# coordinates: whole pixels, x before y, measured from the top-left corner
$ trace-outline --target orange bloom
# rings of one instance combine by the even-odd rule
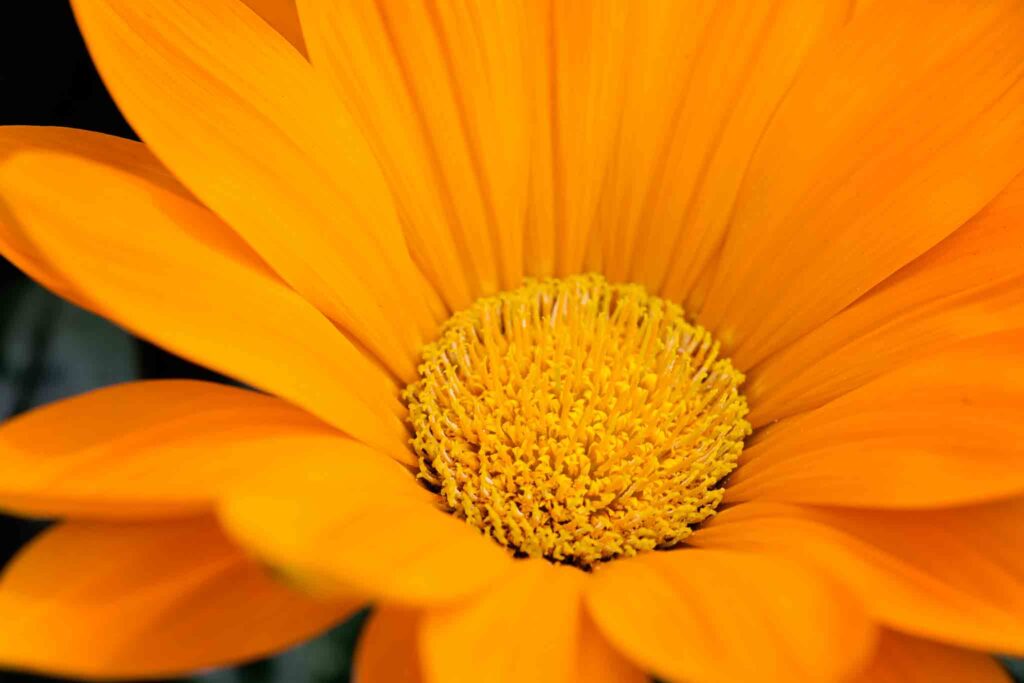
[[[0,581],[0,664],[97,678],[168,675],[277,652],[373,604],[354,662],[358,682],[640,682],[649,674],[686,683],[863,683],[1008,680],[987,652],[1024,653],[1024,175],[1024,5],[1018,1],[566,2],[327,0],[287,0],[73,0],[76,14],[101,74],[143,144],[70,129],[0,128],[0,251],[43,285],[154,342],[261,391],[179,380],[120,385],[47,406],[0,426],[0,504],[9,511],[63,520],[21,552]]]

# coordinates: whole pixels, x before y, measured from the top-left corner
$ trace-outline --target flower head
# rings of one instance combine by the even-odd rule
[[[638,286],[611,285],[598,275],[535,282],[481,301],[454,316],[443,328],[437,341],[425,347],[418,380],[405,391],[414,446],[420,458],[419,477],[440,495],[449,510],[522,556],[539,557],[589,568],[597,562],[680,544],[696,526],[710,517],[722,499],[721,481],[733,470],[749,428],[746,403],[737,388],[743,377],[718,355],[718,346],[707,331],[687,323],[680,307],[647,294]]]
[[[50,289],[169,349],[253,388],[165,380],[116,386],[47,406],[0,426],[0,505],[11,511],[61,520],[16,558],[0,582],[0,664],[97,678],[174,674],[275,652],[373,604],[356,656],[359,682],[641,681],[827,683],[909,680],[1005,681],[988,652],[1024,653],[1024,468],[1020,467],[1024,389],[1024,5],[1018,2],[464,2],[287,0],[73,0],[77,17],[100,72],[142,143],[60,128],[0,128],[0,252]]]

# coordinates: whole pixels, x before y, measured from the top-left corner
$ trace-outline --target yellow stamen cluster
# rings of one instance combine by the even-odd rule
[[[718,345],[704,328],[687,323],[681,307],[646,293],[641,286],[610,284],[597,274],[531,281],[519,289],[479,300],[447,321],[438,340],[424,348],[419,380],[405,390],[422,480],[440,495],[446,508],[519,554],[589,567],[601,561],[678,544],[714,512],[723,495],[721,480],[732,471],[750,430],[745,399],[737,390],[744,377],[718,354]]]

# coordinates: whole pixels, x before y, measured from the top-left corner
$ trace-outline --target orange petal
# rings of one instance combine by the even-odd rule
[[[142,5],[132,0],[74,0],[76,14],[98,70],[130,123],[156,155],[207,205],[244,237],[294,288],[378,355],[392,371],[407,380],[415,376],[415,357],[425,333],[433,334],[436,323],[428,304],[431,296],[408,253],[392,198],[371,151],[341,106],[295,49],[239,0],[155,0]]]
[[[633,48],[643,36],[635,32],[636,23],[630,20],[632,2],[573,3],[550,0],[537,4],[528,19],[530,26],[528,35],[533,48],[528,63],[531,88],[529,95],[532,135],[529,220],[527,228],[527,247],[533,259],[541,259],[538,247],[550,240],[544,233],[554,233],[555,275],[564,276],[583,271],[588,248],[602,211],[602,194],[614,161],[614,147],[625,100],[625,70]],[[547,275],[545,260],[534,260],[529,274]]]
[[[420,634],[425,680],[431,683],[469,683],[473,681],[486,681],[490,683],[563,683],[576,680],[577,651],[581,621],[581,591],[586,575],[577,569],[532,559],[516,561],[514,568],[489,591],[456,607],[428,611],[422,620]]]
[[[258,555],[316,591],[325,593],[357,591],[388,602],[416,605],[448,601],[479,591],[508,569],[511,560],[505,551],[467,524],[437,509],[435,496],[417,484],[412,474],[391,460],[370,451],[345,453],[344,458],[329,450],[308,448],[294,451],[288,462],[263,469],[228,493],[221,506],[221,519],[231,534]]]
[[[1014,331],[970,341],[883,376],[814,411],[788,419],[768,429],[745,450],[725,492],[725,501],[763,500],[845,506],[893,508],[938,507],[984,501],[1024,493],[1024,469],[1019,466],[1024,453],[1024,425],[1019,418],[1024,401],[1024,331]]]
[[[389,183],[400,203],[412,253],[453,310],[463,309],[481,294],[520,285],[523,273],[522,226],[525,211],[528,153],[523,70],[523,10],[508,3],[449,3],[301,0],[300,9],[314,65],[326,75],[355,116],[378,155]]]
[[[981,506],[922,512],[897,512],[814,509],[780,504],[746,503],[720,513],[713,522],[691,536],[689,542],[700,547],[754,550],[790,555],[833,575],[852,589],[877,619],[901,631],[980,650],[1024,654],[1024,499]]]
[[[110,319],[176,353],[293,401],[334,425],[401,458],[408,456],[394,383],[313,307],[267,272],[212,214],[197,204],[137,176],[75,156],[31,150],[8,156],[0,165],[0,195],[29,238],[64,277],[89,300],[103,302],[102,309]]]
[[[756,427],[818,406],[912,360],[967,339],[1002,330],[1024,327],[1024,174],[973,219],[920,258],[916,259],[844,311],[748,372],[745,393],[753,409],[748,418]]]
[[[43,126],[0,126],[0,163],[13,154],[29,150],[49,150],[62,151],[87,158],[137,175],[165,189],[187,196],[187,192],[182,188],[141,143],[94,132],[66,128]],[[101,313],[98,306],[85,300],[24,235],[16,217],[0,194],[0,254],[45,287],[82,307]]]
[[[897,0],[876,4],[854,18],[845,29],[813,51],[767,129],[752,160],[699,320],[719,335],[738,367],[749,368],[843,309],[870,288],[956,230],[1001,191],[1024,167],[1024,10],[1024,4],[1013,0],[978,3],[932,3],[925,0]]]
[[[716,15],[711,3],[621,3],[626,9],[622,24],[627,39],[609,44],[602,52],[618,48],[622,52],[610,56],[620,66],[615,80],[607,86],[618,98],[601,116],[620,121],[611,138],[610,160],[595,225],[586,257],[587,269],[598,271],[613,280],[629,279],[633,253],[642,249],[650,232],[656,228],[649,216],[648,200],[665,175],[665,168],[671,163],[669,151],[672,136],[686,102],[685,95],[695,69],[703,36],[710,32],[710,24]],[[637,268],[639,281],[649,286],[653,275],[647,268]],[[560,133],[563,121],[558,121],[553,137]],[[565,89],[566,99],[572,101],[572,89]],[[683,194],[685,185],[680,181],[678,193]],[[665,228],[677,229],[678,223]],[[728,9],[717,14],[729,14]]]
[[[376,608],[369,618],[359,638],[353,665],[353,683],[423,683],[417,634],[420,615],[417,611],[387,606]]]
[[[113,386],[46,406],[0,425],[0,506],[23,515],[128,518],[188,515],[209,508],[229,482],[268,462],[290,457],[292,450],[307,443],[323,443],[344,453],[352,443],[304,412],[274,397],[211,383],[188,381],[152,381]]]
[[[678,300],[690,287],[719,247],[738,190],[751,156],[771,117],[815,43],[836,30],[846,18],[849,2],[842,0],[818,2],[756,3],[744,2],[694,3],[632,3],[639,33],[631,42],[626,65],[624,104],[615,164],[609,173],[609,206],[601,215],[606,263],[613,275],[641,283],[656,292],[663,284],[666,296]]]
[[[259,15],[300,52],[306,54],[305,43],[300,24],[295,0],[243,0],[247,6]]]
[[[0,665],[79,677],[167,677],[276,653],[323,630],[355,610],[362,601],[350,596],[331,602],[315,602],[278,584],[231,545],[209,519],[143,524],[66,523],[45,532],[18,555],[0,579]]]
[[[842,680],[863,664],[874,642],[874,631],[857,603],[841,589],[799,564],[762,554],[686,549],[674,551],[645,553],[629,559],[612,562],[596,571],[586,596],[591,613],[611,642],[634,660],[662,677],[705,683],[732,683],[736,681],[787,683]]]
[[[850,683],[933,683],[940,681],[947,683],[1013,683],[1006,671],[989,655],[951,647],[885,630],[880,639],[878,649],[868,668]]]
[[[526,221],[523,227],[525,273],[532,276],[550,276],[555,274],[557,262],[557,231],[555,202],[559,192],[556,183],[558,164],[554,140],[559,128],[555,121],[557,86],[555,82],[556,35],[554,23],[555,7],[569,8],[580,7],[585,11],[594,3],[555,3],[551,0],[523,4],[524,18],[523,39],[527,47],[524,59],[527,116],[524,120],[530,131]]]
[[[650,679],[642,670],[611,644],[601,632],[591,616],[584,610],[581,620],[575,677],[570,679],[579,683],[648,683]]]

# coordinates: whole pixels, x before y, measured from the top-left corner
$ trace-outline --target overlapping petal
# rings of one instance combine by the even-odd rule
[[[243,0],[247,6],[259,15],[279,33],[285,38],[300,52],[305,54],[305,43],[300,24],[295,0]]]
[[[697,319],[718,334],[738,367],[747,369],[837,313],[877,283],[948,236],[997,195],[1021,171],[1024,154],[1024,29],[1024,6],[1014,0],[936,5],[925,0],[874,3],[852,19],[845,29],[813,50],[764,134],[753,156]]]
[[[233,481],[268,463],[287,461],[294,449],[311,441],[335,445],[342,454],[351,442],[303,411],[276,398],[241,389],[195,381],[149,381],[115,386],[45,406],[0,425],[0,508],[28,515],[123,519],[135,519],[193,515],[212,508],[220,493]]]
[[[465,308],[479,295],[519,285],[523,272],[523,221],[525,216],[529,143],[526,110],[524,60],[527,53],[523,8],[513,3],[343,2],[304,0],[299,4],[314,66],[322,71],[352,112],[371,143],[400,206],[412,254],[453,310]]]
[[[231,225],[293,287],[380,357],[393,372],[407,379],[415,375],[415,352],[435,326],[436,298],[410,259],[392,198],[370,149],[341,106],[294,47],[238,0],[213,0],[197,3],[175,0],[159,0],[142,5],[132,0],[77,0],[72,4],[97,68],[129,122],[155,154],[196,196]]]
[[[594,621],[588,611],[581,616],[577,649],[577,663],[572,680],[577,683],[648,683],[650,678],[636,663],[627,658],[623,652],[613,646]]]
[[[901,631],[978,650],[1016,654],[1024,653],[1024,502],[1017,500],[947,510],[902,512],[802,508],[783,504],[747,503],[720,513],[709,525],[692,535],[688,542],[701,547],[761,551],[798,558],[837,578],[853,590],[875,618]]]
[[[530,140],[530,181],[525,250],[530,274],[563,276],[583,271],[588,248],[593,245],[602,211],[601,200],[614,159],[614,148],[625,94],[626,68],[632,49],[641,43],[636,23],[630,16],[636,3],[614,1],[603,3],[570,3],[549,0],[529,5],[527,41],[544,48],[529,51],[527,64]]]
[[[602,226],[602,263],[612,277],[636,281],[677,301],[689,291],[719,248],[743,177],[760,137],[810,51],[820,41],[830,38],[846,21],[849,3],[842,1],[758,3],[731,1],[710,3],[631,3],[632,34],[627,55],[620,58],[626,71],[615,154],[598,219]]]
[[[1024,176],[1020,176],[972,220],[924,255],[909,264],[845,310],[748,372],[745,393],[753,408],[749,419],[756,426],[819,406],[836,397],[902,365],[972,337],[980,337],[996,331],[1024,327]]]
[[[356,591],[390,603],[414,605],[443,603],[476,593],[507,571],[512,561],[506,551],[463,522],[437,508],[435,496],[417,484],[411,473],[390,459],[366,449],[339,454],[328,448],[297,448],[286,464],[264,468],[239,485],[223,499],[220,515],[229,533],[259,556],[312,591],[325,594]]]
[[[317,602],[281,585],[225,539],[211,518],[138,524],[67,522],[47,531],[21,552],[0,578],[0,662],[3,666],[94,678],[166,677],[262,656],[292,646],[343,619],[363,602],[355,596],[337,596],[333,602]]]
[[[974,339],[883,376],[814,411],[782,421],[768,429],[745,450],[725,492],[725,501],[767,500],[828,505],[885,508],[941,507],[1004,498],[1024,493],[1024,470],[1019,466],[1024,452],[1024,424],[1018,419],[1024,402],[1024,366],[1020,363],[1024,332],[1019,330]]]
[[[1011,683],[1011,679],[1005,670],[989,655],[951,647],[889,631],[884,631],[869,667],[850,683],[933,683],[940,681],[951,683]]]
[[[581,622],[581,589],[587,576],[577,569],[553,564],[541,559],[521,560],[494,588],[464,604],[454,607],[429,611],[421,622],[420,633],[425,679],[428,683],[459,683],[483,680],[495,683],[515,683],[519,681],[534,681],[538,683],[562,683],[576,680],[576,658]]]
[[[646,668],[671,680],[722,683],[758,680],[766,683],[833,682],[857,672],[869,655],[876,634],[857,602],[843,590],[812,571],[789,560],[751,553],[685,549],[676,551],[641,554],[627,560],[620,559],[600,568],[586,592],[587,603],[597,623],[613,644]]]
[[[137,175],[144,181],[187,197],[187,192],[141,143],[99,133],[67,128],[44,126],[2,126],[0,130],[0,164],[14,154],[34,150],[48,150],[80,156]],[[95,303],[86,301],[26,236],[20,228],[17,216],[10,204],[11,198],[0,192],[0,254],[48,289],[81,306],[103,314]]]
[[[401,458],[406,457],[405,430],[398,417],[402,412],[392,380],[319,312],[269,272],[223,223],[202,206],[146,176],[79,156],[30,148],[13,151],[0,162],[0,195],[21,232],[86,301],[101,302],[104,315],[165,348],[296,403],[326,421]]]

